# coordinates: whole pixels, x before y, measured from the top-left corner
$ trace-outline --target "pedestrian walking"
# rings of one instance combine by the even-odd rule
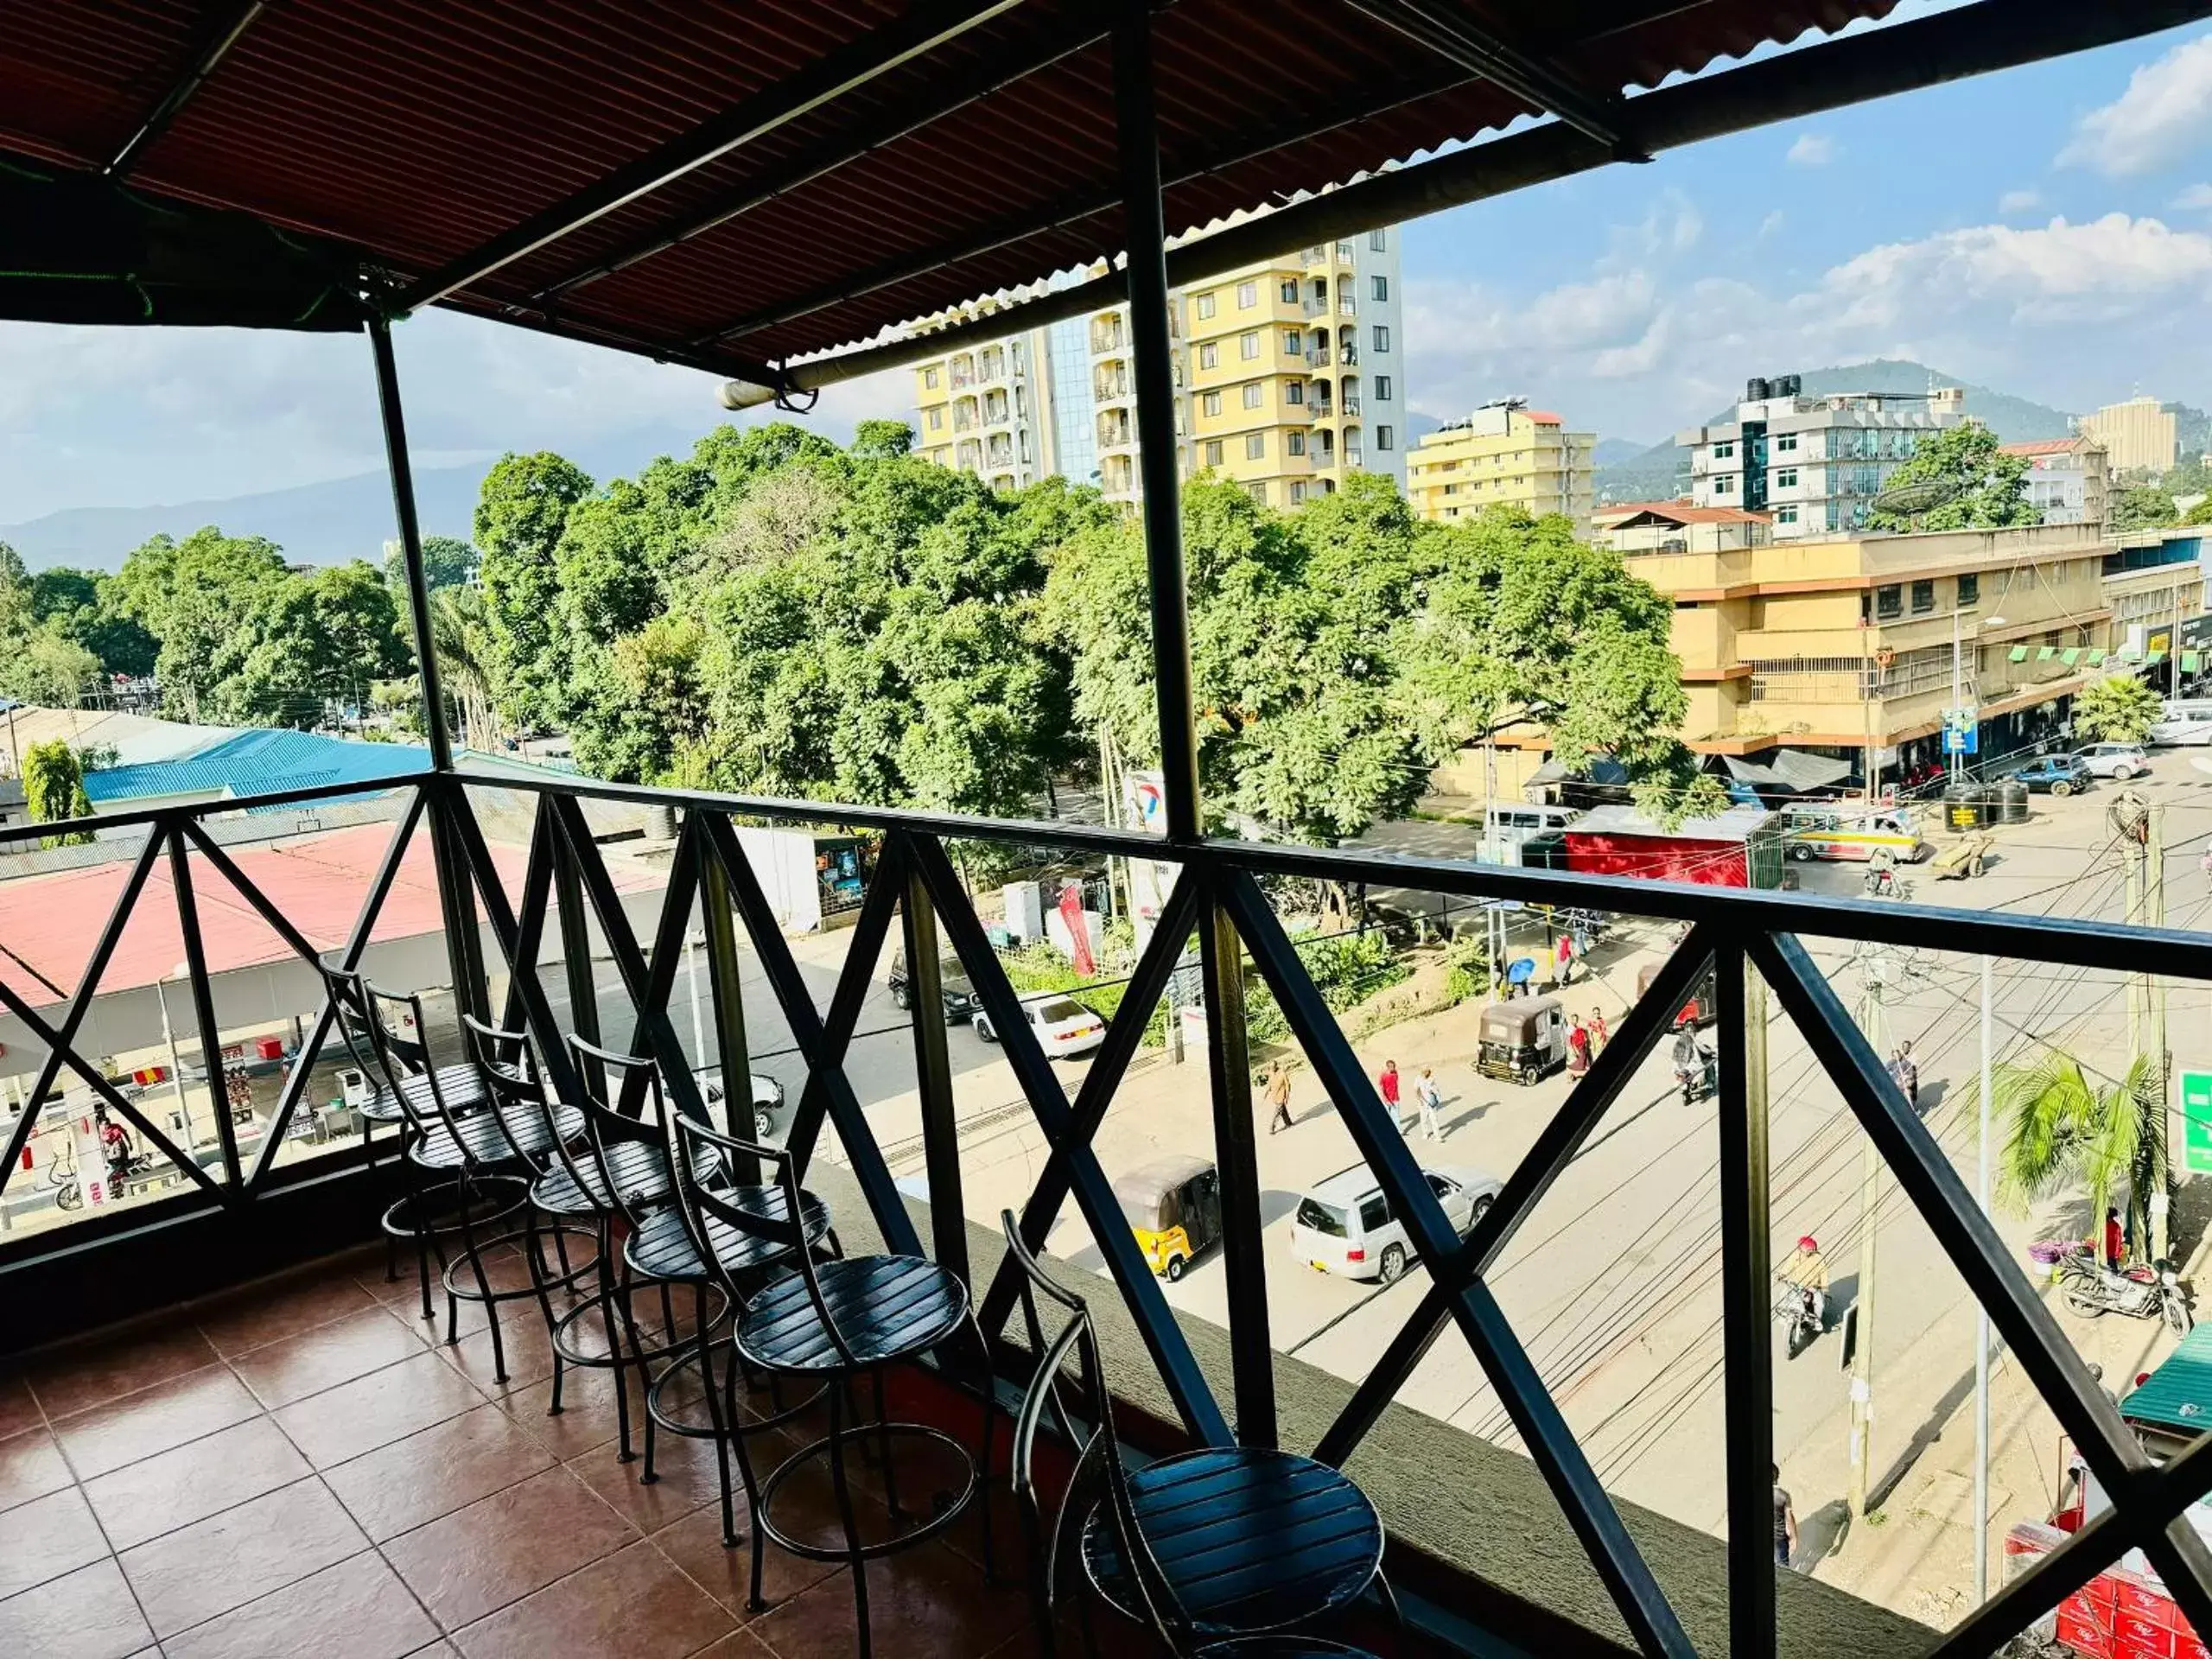
[[[2126,1262],[2125,1231],[2116,1208],[2108,1206],[2103,1226],[2103,1253],[2104,1262],[2108,1270],[2115,1274],[2121,1270]]]
[[[1917,1108],[1918,1076],[1916,1065],[1911,1058],[1911,1042],[1908,1040],[1894,1052],[1888,1070],[1897,1086],[1916,1113]]]
[[[1789,1567],[1800,1540],[1791,1494],[1779,1484],[1779,1465],[1770,1465],[1773,1481],[1773,1541],[1776,1566]]]
[[[1592,1059],[1601,1053],[1609,1039],[1609,1033],[1602,1011],[1593,1009],[1589,1024]]]
[[[1394,1121],[1403,1133],[1407,1127],[1401,1112],[1401,1084],[1399,1073],[1395,1058],[1385,1061],[1377,1078],[1378,1090]]]
[[[1556,971],[1556,982],[1562,987],[1568,983],[1572,972],[1575,953],[1574,943],[1571,934],[1562,931],[1557,940],[1555,949]]]
[[[1579,1078],[1586,1075],[1589,1069],[1592,1053],[1590,1033],[1578,1014],[1573,1017],[1567,1039],[1567,1071],[1571,1077]]]
[[[2200,868],[2206,879],[2209,887],[2212,887],[2212,845],[2209,845],[2200,857]]]
[[[1265,1095],[1266,1100],[1272,1109],[1268,1133],[1272,1135],[1294,1125],[1290,1110],[1291,1084],[1288,1071],[1279,1058],[1272,1065]]]
[[[1440,1090],[1429,1067],[1423,1067],[1415,1085],[1415,1097],[1423,1129],[1431,1141],[1440,1143],[1443,1135],[1438,1115],[1441,1103]]]

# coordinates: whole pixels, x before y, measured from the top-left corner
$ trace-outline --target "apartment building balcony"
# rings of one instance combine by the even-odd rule
[[[1319,369],[1329,367],[1333,362],[1333,349],[1329,344],[1309,345],[1305,349],[1303,355],[1305,362],[1309,368]]]
[[[1362,411],[1362,399],[1358,394],[1346,392],[1342,398],[1342,405],[1344,417],[1348,419],[1359,417]]]
[[[1102,448],[1125,448],[1132,446],[1135,441],[1134,425],[1126,412],[1113,411],[1101,414],[1096,420],[1096,441]]]
[[[1094,357],[1125,351],[1128,347],[1127,332],[1117,317],[1109,324],[1093,323],[1090,332],[1090,352]]]

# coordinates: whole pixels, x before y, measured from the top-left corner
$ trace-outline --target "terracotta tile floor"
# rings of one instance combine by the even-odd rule
[[[511,1380],[495,1383],[483,1311],[464,1306],[461,1345],[420,1318],[412,1285],[385,1282],[380,1252],[323,1264],[182,1315],[31,1359],[0,1381],[0,1652],[62,1659],[315,1655],[318,1659],[389,1659],[459,1653],[474,1658],[818,1659],[855,1652],[855,1610],[847,1573],[767,1549],[766,1612],[745,1611],[749,1550],[722,1548],[711,1447],[664,1436],[658,1483],[640,1486],[638,1465],[617,1463],[612,1386],[604,1372],[569,1372],[563,1415],[549,1417],[550,1355],[534,1302],[503,1309]],[[986,1585],[972,1523],[869,1569],[876,1650],[887,1659],[1027,1659],[1037,1651],[1021,1592]],[[801,1477],[779,1510],[803,1534],[835,1529],[826,1480],[810,1491]],[[1004,1566],[1018,1560],[1010,1509],[997,1506]],[[928,1490],[931,1470],[900,1470],[907,1491]]]

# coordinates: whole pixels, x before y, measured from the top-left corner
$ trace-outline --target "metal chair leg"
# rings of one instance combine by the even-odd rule
[[[598,1267],[601,1310],[612,1371],[616,1384],[619,1444],[618,1463],[633,1462],[637,1455],[632,1446],[625,1372],[631,1362],[625,1357],[613,1310],[618,1288],[610,1267],[611,1248],[601,1248]],[[603,1220],[604,1237],[610,1247],[612,1241],[612,1227]]]
[[[467,1176],[458,1184],[461,1199],[461,1223],[463,1242],[487,1317],[495,1357],[495,1382],[504,1384],[508,1379],[504,1359],[504,1346],[498,1303],[494,1300],[480,1250],[476,1241],[472,1214],[472,1198]],[[448,1287],[448,1344],[456,1341],[458,1301]]]
[[[729,1438],[734,1426],[725,1419],[715,1386],[707,1306],[707,1289],[703,1281],[694,1286],[694,1311],[696,1345],[702,1379],[702,1390],[708,1407],[717,1459],[724,1547],[734,1548],[736,1542],[733,1497],[729,1464]],[[734,1348],[731,1364],[736,1364]]]
[[[883,1367],[872,1370],[871,1378],[874,1395],[878,1452],[889,1513],[894,1517],[903,1517],[905,1512],[899,1503],[889,1428]]]
[[[995,1562],[992,1527],[992,1501],[994,1429],[996,1413],[995,1382],[988,1346],[977,1319],[971,1311],[969,1327],[977,1345],[979,1365],[979,1395],[982,1413],[981,1459],[977,1474],[985,1583],[995,1587],[999,1582]]]
[[[844,1460],[844,1390],[834,1387],[828,1391],[830,1402],[829,1455],[834,1493],[847,1545],[849,1567],[852,1576],[855,1604],[859,1659],[872,1659],[872,1639],[865,1567]]]

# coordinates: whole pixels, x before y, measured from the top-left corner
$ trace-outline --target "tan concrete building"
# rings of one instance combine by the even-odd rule
[[[1619,553],[1715,553],[1769,545],[1773,539],[1772,515],[1728,507],[1700,506],[1679,501],[1613,504],[1594,509],[1592,516],[1593,539]]]
[[[1589,536],[1594,495],[1594,433],[1567,432],[1560,415],[1500,403],[1476,410],[1469,417],[1427,434],[1407,461],[1408,496],[1418,517],[1440,522],[1476,516],[1492,505],[1516,505],[1536,517],[1560,512],[1574,522],[1578,536]]]
[[[2162,474],[2176,465],[2178,447],[2176,416],[2163,410],[2156,397],[2140,397],[2103,407],[2077,422],[2078,431],[2103,446],[2111,468],[2117,474],[2139,470]]]
[[[1751,756],[1783,745],[1858,759],[1872,745],[1885,770],[1935,757],[1957,665],[1963,702],[1980,710],[1984,755],[2013,747],[2044,713],[2092,676],[2091,653],[2107,650],[2111,613],[2102,578],[2107,547],[2086,526],[1802,540],[1715,552],[1655,552],[1628,555],[1628,568],[1675,601],[1673,642],[1690,700],[1683,738],[1700,753]]]

